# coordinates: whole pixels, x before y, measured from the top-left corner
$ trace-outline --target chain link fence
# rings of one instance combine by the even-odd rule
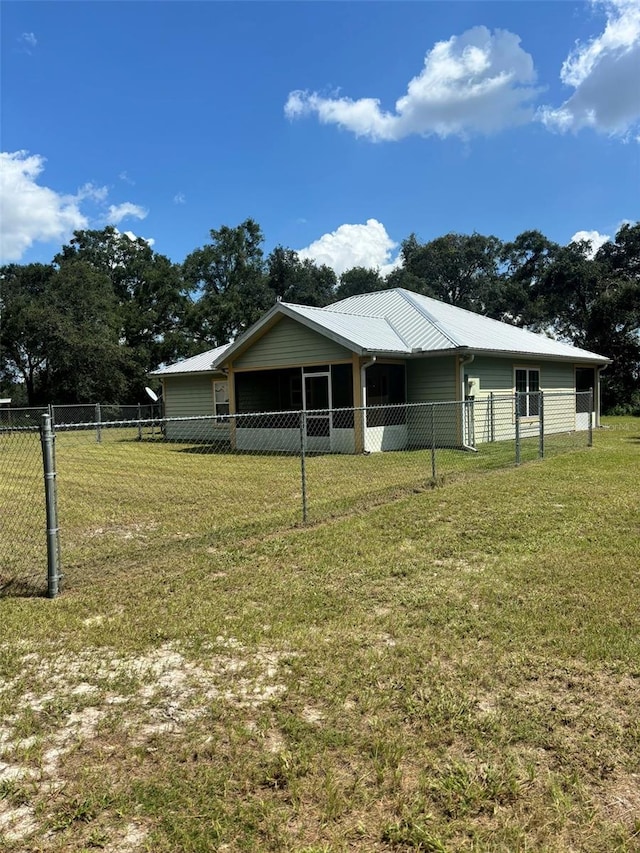
[[[455,403],[402,404],[355,409],[271,412],[167,419],[158,416],[157,409],[135,410],[133,418],[98,419],[54,421],[57,494],[63,586],[78,586],[96,573],[122,568],[163,551],[197,547],[209,553],[234,541],[336,516],[432,487],[445,479],[515,465],[591,444],[593,420],[591,393],[540,393],[492,396]],[[45,519],[39,430],[5,425],[0,429],[2,481],[0,496],[3,525],[0,541],[0,585],[9,590],[30,584],[46,588]],[[131,414],[124,406],[117,413]]]
[[[0,594],[25,595],[45,594],[47,587],[47,549],[45,497],[42,449],[39,426],[18,426],[19,418],[14,418],[12,429],[0,428]]]

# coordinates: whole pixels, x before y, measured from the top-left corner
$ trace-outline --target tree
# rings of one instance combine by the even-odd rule
[[[47,330],[52,319],[48,303],[51,281],[56,272],[51,265],[31,264],[23,266],[12,264],[0,269],[0,374],[6,387],[10,387],[17,383],[24,383],[28,405],[36,405],[42,397],[43,377],[46,373],[48,362]]]
[[[622,226],[613,243],[604,244],[593,258],[590,242],[573,243],[558,248],[535,288],[540,307],[540,316],[559,336],[578,346],[610,357],[614,361],[603,374],[603,404],[605,410],[614,407],[640,407],[640,223]]]
[[[189,339],[184,328],[184,319],[190,305],[189,290],[182,277],[181,268],[151,248],[147,242],[139,238],[130,238],[110,226],[101,230],[76,231],[73,238],[53,260],[61,268],[71,262],[80,261],[107,278],[116,301],[120,342],[129,350],[127,357],[131,364],[131,378],[126,394],[129,399],[138,399],[143,392],[146,374],[160,364],[173,361],[191,352]]]
[[[337,281],[335,273],[331,268],[325,265],[318,266],[309,259],[301,260],[295,251],[278,246],[272,251],[267,260],[267,283],[275,298],[283,301],[321,307],[330,303],[334,298]]]
[[[501,319],[519,325],[541,327],[548,323],[550,318],[540,292],[540,286],[560,250],[560,246],[546,238],[540,231],[530,230],[522,233],[516,237],[514,241],[504,245],[501,256],[501,262],[504,266],[503,309]]]
[[[502,309],[503,299],[502,289],[503,282],[500,270],[500,259],[502,244],[499,238],[477,234],[465,235],[451,233],[421,245],[413,233],[401,244],[402,268],[390,274],[387,280],[388,285],[406,287],[456,306],[491,316],[497,316]]]
[[[192,292],[196,293],[197,299],[193,305],[188,320],[191,332],[200,342],[215,346],[223,344],[233,339],[259,318],[272,303],[273,296],[266,283],[265,268],[262,248],[263,236],[259,226],[254,220],[248,219],[235,228],[224,226],[210,232],[211,242],[191,253],[185,260],[182,267],[184,278]]]
[[[337,299],[342,299],[363,293],[373,292],[384,289],[385,283],[378,269],[372,269],[358,266],[344,272],[340,277],[340,282],[336,294]]]
[[[118,403],[127,398],[137,368],[133,351],[119,341],[118,305],[108,277],[83,261],[71,260],[62,264],[52,278],[48,302],[51,318],[48,331],[48,366],[45,389],[47,400],[61,403],[93,402]]]
[[[36,264],[21,267],[14,265],[2,269],[2,366],[5,375],[24,382],[29,406],[47,403],[106,402],[120,402],[124,397],[132,371],[132,364],[127,358],[128,351],[120,346],[117,317],[117,304],[109,278],[82,261],[69,260],[57,268]]]
[[[602,271],[603,288],[595,310],[592,331],[593,339],[601,343],[603,353],[615,360],[604,374],[604,402],[606,407],[640,414],[640,222],[624,224],[617,233],[614,241],[605,243],[598,251],[595,259]]]

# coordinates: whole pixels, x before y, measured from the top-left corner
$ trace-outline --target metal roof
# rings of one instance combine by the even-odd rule
[[[394,327],[389,317],[383,316],[363,316],[334,312],[328,308],[318,308],[286,303],[286,305],[292,315],[307,321],[320,331],[330,331],[352,349],[354,343],[358,349],[390,352],[407,353],[407,343]]]
[[[417,356],[457,350],[588,362],[606,364],[610,359],[557,340],[400,288],[353,296],[322,308],[278,302],[255,324],[234,342],[160,369],[150,375],[161,376],[215,371],[239,350],[248,347],[280,316],[287,316],[332,339],[358,354],[382,354],[406,356]]]
[[[324,311],[337,312],[350,316],[387,317],[406,342],[408,351],[431,352],[461,348],[467,350],[541,356],[606,363],[610,360],[599,355],[530,331],[474,313],[423,295],[397,288],[390,290],[354,296],[328,306]]]
[[[180,361],[176,363],[159,368],[149,375],[163,377],[169,375],[176,375],[207,372],[214,372],[212,366],[214,361],[221,356],[230,345],[226,344]]]

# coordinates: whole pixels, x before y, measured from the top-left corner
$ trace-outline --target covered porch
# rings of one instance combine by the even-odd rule
[[[407,422],[406,402],[406,374],[404,362],[384,362],[355,356],[349,361],[272,369],[234,371],[229,377],[231,412],[242,417],[235,418],[231,436],[232,442],[237,450],[296,452],[303,446],[306,452],[351,454],[404,448],[408,445]]]

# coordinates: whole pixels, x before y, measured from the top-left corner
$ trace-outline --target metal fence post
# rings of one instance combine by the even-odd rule
[[[539,458],[544,458],[544,443],[545,437],[544,432],[545,428],[544,421],[544,401],[543,390],[538,391],[539,399],[538,403],[539,409],[539,453],[538,451]]]
[[[49,414],[42,415],[41,436],[45,491],[47,538],[47,592],[49,599],[58,596],[61,578],[60,569],[60,550],[57,508],[57,491],[54,448],[55,436],[51,428],[51,418]]]
[[[97,443],[101,443],[101,410],[100,405],[98,402],[95,406],[95,412],[96,434],[96,439]]]
[[[307,502],[306,479],[306,443],[305,439],[306,429],[306,414],[304,410],[300,412],[300,447],[301,469],[301,484],[302,506],[302,512],[303,522],[307,522]]]
[[[436,468],[436,453],[435,430],[435,408],[434,403],[430,404],[431,416],[431,457],[432,479],[435,483],[437,473]]]
[[[519,466],[521,459],[520,425],[519,402],[518,392],[516,392],[515,397],[515,464]]]
[[[495,423],[494,400],[494,393],[492,390],[489,395],[489,403],[490,433],[490,442],[495,442]]]
[[[141,418],[142,420],[141,404],[139,403],[137,404],[138,426],[138,441],[142,441],[142,429]]]
[[[594,396],[594,392],[592,387],[589,391],[588,406],[589,404],[588,425],[588,446],[591,447],[593,446],[593,418]]]

